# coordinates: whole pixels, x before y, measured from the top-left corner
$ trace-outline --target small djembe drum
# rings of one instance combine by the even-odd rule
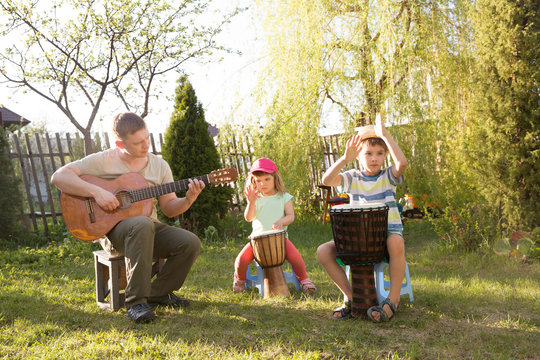
[[[331,224],[338,257],[344,264],[351,266],[351,280],[353,292],[351,311],[353,317],[362,316],[367,316],[367,308],[378,304],[374,278],[374,266],[386,257],[386,247],[388,216],[388,206],[382,203],[372,203],[359,205],[341,205],[335,206],[330,209]]]
[[[269,230],[249,237],[255,259],[264,270],[264,297],[283,296],[288,297],[290,294],[281,265],[285,262],[286,255],[285,246],[285,230]]]

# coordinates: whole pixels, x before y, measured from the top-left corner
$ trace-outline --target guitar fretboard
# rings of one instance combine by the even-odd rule
[[[184,190],[188,189],[189,179],[184,179],[173,182],[144,188],[129,191],[131,198],[132,202],[135,202],[144,200],[162,195],[170,193]],[[204,184],[207,185],[210,183],[208,175],[203,175],[194,178],[206,183]]]

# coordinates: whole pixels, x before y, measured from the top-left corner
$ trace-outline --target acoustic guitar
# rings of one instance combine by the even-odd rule
[[[112,211],[103,210],[93,198],[76,196],[65,193],[61,193],[61,205],[65,224],[73,236],[84,241],[91,241],[103,237],[119,222],[130,217],[151,215],[153,207],[153,198],[165,194],[188,189],[189,178],[155,186],[150,186],[144,177],[137,173],[126,173],[113,180],[107,180],[89,175],[82,175],[81,179],[96,185],[113,193],[120,203],[119,207]],[[195,177],[206,184],[223,184],[235,181],[238,174],[236,170],[231,168],[214,171],[209,174]]]

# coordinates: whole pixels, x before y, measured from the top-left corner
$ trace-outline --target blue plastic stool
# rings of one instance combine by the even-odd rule
[[[246,277],[246,289],[251,288],[249,287],[254,287],[258,289],[260,295],[264,297],[264,269],[257,264],[257,274],[253,275],[250,275],[250,265],[248,265]],[[300,288],[300,284],[294,271],[291,266],[291,273],[284,272],[284,276],[287,283],[293,283],[298,291]]]
[[[384,272],[386,268],[389,264],[385,261],[379,263],[374,266],[374,274],[377,297],[378,302],[381,303],[388,297],[389,293],[390,283],[384,279]],[[404,295],[407,294],[411,303],[415,302],[414,301],[413,291],[412,289],[408,265],[406,262],[405,273],[405,283],[402,283],[400,295]],[[348,279],[350,280],[350,267],[348,264],[345,271]]]

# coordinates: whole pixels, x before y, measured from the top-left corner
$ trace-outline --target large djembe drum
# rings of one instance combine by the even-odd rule
[[[353,292],[351,311],[353,317],[367,316],[367,308],[378,304],[374,278],[374,266],[386,257],[386,246],[388,215],[388,206],[382,203],[371,203],[359,205],[341,205],[335,206],[330,209],[331,224],[338,257],[345,265],[351,265],[351,280]]]
[[[264,270],[264,298],[276,296],[289,296],[290,294],[282,268],[284,262],[286,257],[285,242],[285,230],[269,230],[249,237],[255,259]]]

